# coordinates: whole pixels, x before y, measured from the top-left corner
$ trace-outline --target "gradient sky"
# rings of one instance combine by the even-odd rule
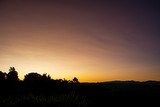
[[[22,80],[24,75],[30,72],[46,73],[50,74],[53,78],[61,78],[72,79],[75,75],[82,82],[112,81],[113,80],[137,80],[141,81],[152,80],[160,80],[160,2],[157,0],[0,0],[0,70],[7,72],[10,66],[14,66],[18,72]]]

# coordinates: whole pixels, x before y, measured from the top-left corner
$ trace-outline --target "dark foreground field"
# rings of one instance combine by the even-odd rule
[[[136,107],[138,106],[142,106],[159,107],[160,105],[160,82],[156,82],[152,81],[145,82],[123,81],[125,82],[117,81],[112,82],[94,83],[70,83],[62,81],[60,82],[55,80],[52,80],[48,81],[34,81],[28,82],[22,81],[16,82],[8,81],[2,82],[1,80],[0,87],[1,85],[0,92],[0,107],[4,106],[13,107],[18,107],[16,106],[23,107],[34,107],[38,106],[51,107],[91,107],[95,106],[100,107],[124,106],[128,107],[132,106]]]

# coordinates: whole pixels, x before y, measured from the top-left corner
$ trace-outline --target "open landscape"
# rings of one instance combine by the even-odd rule
[[[160,0],[0,0],[0,107],[133,107],[160,107]]]

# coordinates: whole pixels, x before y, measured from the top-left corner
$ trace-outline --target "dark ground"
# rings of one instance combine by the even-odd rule
[[[54,80],[50,80],[48,81],[29,81],[31,82],[21,81],[16,82],[10,81],[1,81],[0,84],[1,88],[0,89],[0,107],[4,106],[13,107],[21,106],[26,107],[40,106],[51,107],[94,107],[92,106],[101,107],[107,107],[120,106],[124,107],[124,106],[128,107],[133,106],[135,107],[140,106],[159,107],[160,105],[159,100],[160,102],[160,82],[150,81],[145,82],[125,81],[104,82],[102,83],[70,83],[63,81]]]

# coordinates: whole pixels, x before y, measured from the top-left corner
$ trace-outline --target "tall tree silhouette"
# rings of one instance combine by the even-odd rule
[[[14,81],[18,81],[19,80],[18,76],[18,72],[16,71],[14,67],[10,67],[9,72],[7,75],[7,80]]]

